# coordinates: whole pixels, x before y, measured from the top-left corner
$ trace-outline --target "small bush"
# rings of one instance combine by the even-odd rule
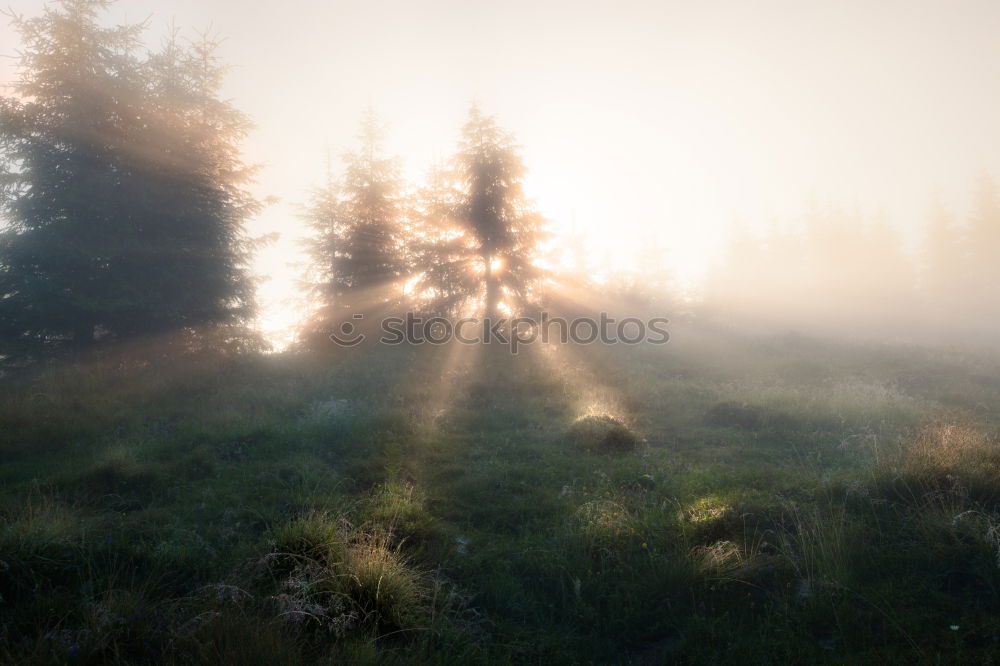
[[[608,415],[590,415],[582,418],[573,423],[567,434],[567,439],[576,446],[592,453],[619,453],[633,451],[639,446],[640,438],[623,423],[617,419]]]

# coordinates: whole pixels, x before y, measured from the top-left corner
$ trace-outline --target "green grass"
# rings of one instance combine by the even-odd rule
[[[758,337],[682,326],[666,348],[525,349],[518,357],[483,348],[452,364],[450,348],[378,348],[332,357],[295,354],[54,365],[0,384],[0,659],[4,663],[581,663],[986,663],[1000,647],[1000,385],[995,361],[928,350]]]

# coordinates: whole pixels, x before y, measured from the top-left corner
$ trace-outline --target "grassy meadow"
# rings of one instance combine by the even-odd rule
[[[963,354],[887,345],[830,343],[799,336],[750,336],[702,325],[678,325],[668,346],[527,347],[514,357],[501,347],[379,347],[331,355],[197,356],[168,362],[122,356],[48,367],[1,381],[0,401],[0,663],[146,664],[502,663],[583,664],[993,663],[1000,650],[1000,370],[991,360]]]

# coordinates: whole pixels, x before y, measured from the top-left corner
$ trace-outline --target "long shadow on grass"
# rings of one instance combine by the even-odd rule
[[[496,630],[493,639],[511,647],[518,658],[566,661],[619,659],[630,646],[669,641],[675,632],[665,608],[664,590],[679,591],[689,582],[683,561],[651,556],[644,542],[638,511],[647,491],[641,452],[585,446],[579,442],[601,426],[573,428],[600,387],[583,374],[557,371],[541,348],[528,348],[516,356],[499,347],[480,347],[448,387],[446,404],[423,429],[423,440],[403,463],[408,475],[429,497],[432,512],[444,523],[436,553],[438,565],[472,596]],[[674,510],[643,517],[653,529]]]

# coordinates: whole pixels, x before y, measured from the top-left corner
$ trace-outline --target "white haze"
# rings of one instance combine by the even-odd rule
[[[722,254],[729,229],[739,222],[761,231],[773,223],[790,224],[813,202],[832,202],[871,216],[885,215],[913,250],[935,194],[961,218],[966,213],[979,172],[1000,173],[1000,2],[986,1],[871,0],[754,2],[594,2],[577,0],[482,2],[464,0],[311,2],[307,1],[127,0],[114,7],[110,21],[149,19],[149,41],[155,45],[171,21],[192,29],[208,27],[227,38],[220,53],[233,67],[225,92],[258,124],[246,147],[248,160],[263,163],[257,192],[280,198],[252,223],[253,233],[281,232],[281,240],[259,258],[265,327],[274,333],[296,318],[294,279],[302,225],[294,214],[308,187],[323,179],[327,159],[352,147],[359,117],[370,104],[390,123],[389,150],[404,157],[408,174],[418,180],[431,161],[449,156],[469,102],[474,98],[520,138],[531,174],[528,189],[559,229],[582,232],[597,264],[626,268],[639,248],[663,247],[665,264],[685,283],[695,284]],[[17,38],[5,23],[0,29],[0,54],[15,55]],[[34,0],[12,0],[14,12],[36,15],[44,3]],[[12,81],[14,59],[4,59],[0,78]]]

